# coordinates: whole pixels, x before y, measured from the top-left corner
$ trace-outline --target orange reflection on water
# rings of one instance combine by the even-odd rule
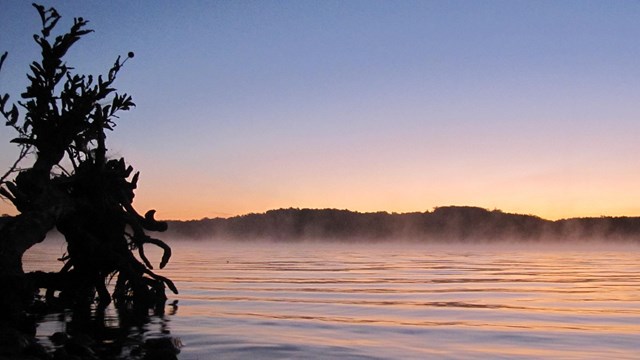
[[[613,354],[618,358],[633,358],[637,352],[640,317],[640,256],[636,247],[615,249],[554,247],[544,248],[506,246],[439,246],[412,244],[386,244],[244,243],[197,243],[173,242],[174,258],[160,273],[173,279],[182,293],[169,300],[179,299],[177,314],[168,318],[173,333],[183,333],[186,353],[191,342],[194,356],[225,350],[240,356],[264,352],[275,357],[293,357],[318,353],[343,357],[422,358],[427,357],[484,358],[507,357],[544,358],[591,358]]]

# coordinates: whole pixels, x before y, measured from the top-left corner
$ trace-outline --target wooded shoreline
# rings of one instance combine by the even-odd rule
[[[595,240],[640,242],[640,217],[602,217],[572,218],[553,221],[530,215],[514,214],[468,206],[437,207],[432,211],[408,213],[391,213],[385,212],[363,213],[346,210],[330,209],[281,209],[227,218],[217,218],[185,221],[169,220],[167,236],[171,238],[244,240],[259,239],[296,241],[303,240],[376,241],[406,240],[423,241],[552,241]]]

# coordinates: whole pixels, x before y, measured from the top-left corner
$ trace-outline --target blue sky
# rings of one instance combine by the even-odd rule
[[[640,1],[240,1],[130,2],[68,1],[43,3],[57,8],[63,16],[59,29],[67,28],[74,16],[84,16],[96,32],[84,38],[68,56],[68,63],[85,73],[104,73],[117,56],[134,50],[136,56],[121,73],[117,88],[134,96],[137,108],[123,115],[115,132],[108,138],[113,157],[122,155],[142,173],[136,205],[143,211],[155,207],[164,218],[195,218],[233,215],[282,207],[345,208],[361,211],[423,211],[446,205],[473,205],[556,218],[572,216],[639,215],[640,140]],[[0,49],[11,53],[0,76],[0,91],[17,96],[25,86],[28,63],[38,55],[30,35],[38,30],[38,16],[28,2],[0,0]],[[8,142],[13,135],[8,127],[0,131],[0,167],[7,168],[17,152]],[[0,203],[0,212],[12,213],[9,205]]]

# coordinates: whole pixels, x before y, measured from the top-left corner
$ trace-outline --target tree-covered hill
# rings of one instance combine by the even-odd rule
[[[250,214],[228,218],[219,218],[188,221],[170,221],[170,236],[178,238],[243,240],[264,239],[287,241],[308,240],[364,241],[409,240],[422,241],[542,241],[547,240],[564,241],[578,239],[619,240],[640,240],[640,218],[630,217],[577,218],[554,221],[546,220],[536,216],[506,213],[498,210],[488,210],[476,207],[449,206],[436,208],[432,211],[409,213],[389,213],[385,212],[365,213],[333,209],[285,209],[271,210],[261,214]]]

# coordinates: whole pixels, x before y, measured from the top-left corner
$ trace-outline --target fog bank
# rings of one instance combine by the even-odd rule
[[[168,237],[205,240],[247,241],[256,239],[278,241],[366,242],[378,242],[397,241],[447,243],[453,242],[468,243],[506,242],[525,243],[552,242],[557,243],[594,242],[638,243],[640,238],[640,217],[611,217],[566,219],[554,221],[546,220],[536,216],[504,213],[498,210],[487,210],[482,208],[450,206],[437,208],[430,212],[397,214],[384,212],[364,213],[332,209],[279,209],[260,214],[251,214],[229,218],[220,218],[189,221],[169,221]]]

